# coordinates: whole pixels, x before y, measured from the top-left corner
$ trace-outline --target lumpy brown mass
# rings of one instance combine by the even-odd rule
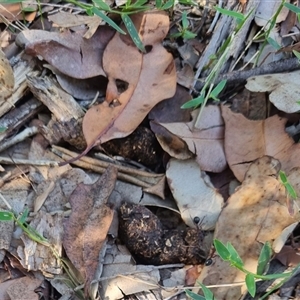
[[[198,264],[204,261],[207,255],[206,251],[203,248],[203,240],[204,236],[202,230],[191,228],[187,228],[183,230],[179,229],[165,229],[157,216],[144,206],[126,203],[120,207],[119,213],[120,217],[119,230],[119,236],[132,254],[137,260],[143,263],[159,265],[164,264],[178,263],[193,264]]]

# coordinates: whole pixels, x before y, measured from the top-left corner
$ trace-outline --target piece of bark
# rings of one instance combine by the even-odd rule
[[[236,85],[244,83],[249,77],[260,75],[268,74],[281,73],[289,71],[292,71],[300,69],[299,59],[295,57],[281,60],[257,67],[250,70],[242,71],[235,71],[220,75],[217,78],[214,82],[216,86],[220,81],[225,80],[227,81],[227,87]],[[195,88],[198,92],[202,89],[205,83],[206,77],[198,79],[196,86],[195,84]]]
[[[0,103],[0,116],[2,116],[12,108],[13,108],[16,103],[24,96],[28,87],[27,85],[26,78],[27,75],[30,74],[34,76],[39,76],[40,72],[38,71],[33,71],[35,65],[35,61],[32,57],[27,59],[27,57],[22,53],[14,60],[18,62],[13,66],[13,70],[15,79],[15,84],[13,94],[7,100]]]
[[[52,118],[44,132],[44,135],[51,143],[58,142],[61,138],[76,147],[80,149],[84,148],[85,144],[82,133],[81,126],[84,113],[79,105],[72,96],[71,96],[58,87],[53,79],[46,77],[42,78],[33,76],[27,76],[27,82],[29,87],[34,96],[44,104],[53,113]]]
[[[36,114],[39,110],[42,104],[38,101],[33,98],[28,101],[22,105],[9,112],[4,116],[0,119],[0,127],[8,128],[6,130],[6,131],[0,134],[0,141],[6,139],[10,134],[11,136],[12,132],[18,129],[23,125]]]

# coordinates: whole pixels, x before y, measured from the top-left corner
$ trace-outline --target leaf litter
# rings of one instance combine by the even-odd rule
[[[14,232],[14,223],[3,223],[1,248],[12,253],[32,276],[39,270],[62,295],[71,295],[75,286],[83,283],[86,297],[96,298],[98,289],[102,298],[117,299],[130,294],[158,289],[161,283],[174,288],[194,283],[200,271],[200,280],[206,284],[229,283],[242,280],[244,275],[229,267],[216,256],[214,265],[202,268],[196,265],[206,259],[213,232],[204,232],[215,228],[214,237],[234,245],[250,270],[255,271],[259,250],[265,241],[274,239],[273,250],[278,252],[299,220],[297,202],[289,201],[284,187],[278,178],[279,164],[298,193],[298,146],[285,131],[287,120],[277,110],[270,115],[267,109],[258,109],[259,100],[269,99],[278,109],[289,113],[297,111],[297,88],[275,76],[250,78],[246,87],[257,93],[256,104],[252,104],[254,93],[244,94],[247,101],[234,103],[235,111],[245,110],[252,120],[232,111],[227,106],[209,105],[205,109],[201,120],[197,120],[197,112],[169,110],[170,105],[178,107],[191,98],[176,85],[175,65],[172,55],[161,45],[169,29],[169,17],[163,12],[133,14],[132,19],[148,52],[143,54],[137,50],[128,35],[124,36],[105,26],[98,26],[98,20],[70,17],[67,27],[86,23],[90,30],[59,33],[29,30],[18,35],[17,41],[28,54],[42,58],[49,63],[48,71],[57,75],[59,84],[46,74],[34,73],[30,68],[27,83],[37,99],[45,104],[52,113],[51,127],[48,117],[39,113],[39,140],[34,137],[26,151],[14,147],[8,150],[6,160],[17,164],[35,161],[47,165],[21,169],[22,178],[29,179],[32,186],[20,183],[7,166],[2,191],[16,213],[21,213],[26,206],[32,212],[29,216],[30,225],[48,240],[59,255],[65,250],[70,261],[64,259],[63,263],[78,280],[72,288],[62,282],[71,279],[63,273],[61,262],[45,245],[38,244],[20,232]],[[67,166],[48,168],[64,159],[71,160],[73,156],[64,153],[54,144],[74,139],[74,132],[64,135],[58,134],[57,127],[69,129],[82,124],[83,111],[75,99],[60,92],[56,105],[42,97],[42,93],[54,99],[53,86],[60,86],[76,98],[85,101],[100,91],[100,97],[84,116],[82,131],[76,137],[87,151],[109,140],[127,136],[146,120],[150,111],[151,127],[161,145],[167,181],[163,175],[151,180],[139,177],[145,184],[138,186],[141,181],[129,184],[124,182],[126,176],[117,175],[116,166],[94,167],[95,160],[79,167],[89,169],[89,172]],[[241,183],[228,200],[223,198],[211,182],[216,182],[217,175],[228,176],[228,166]],[[1,66],[5,72],[0,75],[4,82],[3,101],[13,96],[16,64],[12,70],[4,55]],[[147,266],[140,263],[149,256],[149,245],[154,241],[161,245],[159,259],[164,266]],[[244,288],[220,289],[216,289],[216,299],[238,299]],[[79,108],[78,116],[66,118],[60,114],[63,102],[71,106]],[[0,283],[10,297],[17,300],[22,291],[12,294],[13,288],[9,289]],[[28,292],[34,292],[36,281],[27,276]],[[148,224],[157,223],[158,236],[153,240],[153,228],[147,231]],[[51,18],[59,25],[66,16],[64,13]],[[219,189],[229,185],[229,179],[218,180]],[[184,46],[177,49],[184,58],[189,50]],[[163,276],[162,267],[168,268],[171,280]],[[195,264],[190,271],[179,262]],[[189,83],[182,83],[190,87],[193,70],[189,69]],[[259,88],[249,87],[254,81],[261,84]],[[125,238],[122,245],[118,239],[121,232]],[[297,73],[290,73],[292,80],[297,80]],[[101,92],[106,85],[105,100]],[[260,16],[260,7],[256,15],[256,22]],[[256,112],[250,111],[251,105],[256,107]],[[28,114],[22,125],[32,117]],[[94,89],[88,89],[94,79]],[[90,170],[103,174],[101,178]],[[134,228],[144,228],[138,234]],[[48,150],[49,143],[55,155]],[[158,265],[157,257],[151,261]],[[16,190],[23,186],[21,194]],[[166,296],[168,291],[159,291]],[[152,109],[160,101],[160,106]],[[123,224],[119,228],[118,219]],[[198,59],[194,56],[192,64]],[[23,157],[17,157],[23,151]],[[200,253],[200,260],[195,260]]]

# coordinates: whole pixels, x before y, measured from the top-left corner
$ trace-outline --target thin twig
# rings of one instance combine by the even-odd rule
[[[214,82],[216,86],[220,81],[225,80],[227,81],[227,86],[231,86],[241,84],[245,82],[249,77],[254,76],[269,74],[280,73],[297,70],[300,69],[300,64],[298,58],[288,58],[290,59],[285,59],[270,63],[271,64],[264,65],[245,71],[235,71],[228,73],[219,75]],[[197,91],[200,91],[203,87],[205,83],[206,78],[202,78],[198,80],[198,81],[195,87]]]
[[[105,168],[112,165],[116,167],[118,171],[127,174],[131,175],[138,176],[153,178],[161,177],[165,174],[160,174],[152,173],[132,168],[119,165],[104,161],[85,156],[79,159],[83,161],[93,165]],[[77,157],[79,153],[76,153],[61,147],[53,145],[53,149],[57,150],[72,157]]]
[[[23,165],[42,166],[46,166],[53,167],[58,166],[59,163],[55,161],[45,160],[39,160],[21,159],[16,158],[12,159],[7,157],[1,157],[0,155],[0,163],[5,164],[9,164],[17,165],[15,164]]]
[[[98,173],[103,174],[108,166],[109,165],[113,165],[122,172],[123,166],[115,165],[107,162],[99,161],[95,159],[87,157],[81,157],[81,158],[71,163],[82,168],[91,170]],[[149,183],[134,177],[138,174],[134,171],[138,171],[139,173],[145,171],[134,170],[136,169],[131,169],[131,175],[127,174],[125,174],[118,172],[118,179],[144,188],[148,188],[152,186],[153,185]],[[56,146],[52,148],[53,153],[54,153],[63,159],[68,161],[72,158],[77,156],[78,154],[74,152],[62,148],[64,152],[57,150],[61,148]],[[65,153],[71,152],[72,154],[70,155]],[[155,174],[153,175],[157,175],[159,174]],[[129,169],[131,168],[126,168]],[[152,173],[147,173],[150,174]]]

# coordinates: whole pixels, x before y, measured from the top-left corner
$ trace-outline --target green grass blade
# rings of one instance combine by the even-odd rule
[[[293,49],[293,53],[298,59],[300,63],[300,53],[298,51],[294,50]]]
[[[230,252],[224,244],[220,241],[216,239],[214,241],[214,245],[217,252],[224,261],[228,261],[229,260],[231,256]]]
[[[108,12],[111,10],[109,5],[103,1],[101,0],[93,0],[93,2],[95,5],[97,7],[105,11],[109,11]]]
[[[195,108],[202,104],[204,101],[205,97],[202,95],[201,95],[196,98],[192,99],[189,101],[185,103],[181,106],[182,109]]]
[[[256,293],[256,288],[255,279],[253,275],[251,274],[247,274],[245,280],[248,291],[250,295],[254,298],[254,297]]]
[[[267,241],[263,246],[262,251],[261,249],[260,255],[258,260],[257,273],[259,275],[261,275],[265,273],[268,265],[271,259],[272,255],[272,248],[270,242]]]
[[[122,19],[133,41],[139,50],[140,50],[145,53],[146,53],[145,47],[144,46],[134,25],[132,21],[128,15],[126,14],[121,14]]]
[[[279,50],[281,47],[277,42],[277,41],[270,37],[269,38],[268,36],[267,41],[275,50]]]
[[[167,10],[171,8],[175,5],[175,1],[173,0],[169,0],[163,5],[162,10]]]
[[[217,98],[218,96],[222,91],[225,87],[227,82],[227,80],[222,80],[222,82],[221,80],[215,88],[214,86],[214,88],[210,94],[210,97],[216,101],[220,100]]]
[[[214,300],[214,296],[211,290],[209,289],[203,284],[197,281],[197,283],[201,286],[204,296],[206,300]]]
[[[185,292],[191,299],[198,300],[206,300],[206,298],[202,296],[190,291],[191,290],[185,290]]]
[[[245,18],[245,16],[241,13],[225,9],[215,6],[214,8],[222,14],[225,15],[235,18],[235,19],[243,21]]]
[[[241,258],[236,250],[231,243],[228,243],[227,245],[227,249],[230,253],[230,258],[232,264],[233,262],[236,266],[243,267],[244,265],[244,264]]]
[[[293,12],[297,14],[300,14],[300,8],[292,4],[286,2],[285,1],[284,6]]]
[[[12,212],[2,211],[0,211],[0,221],[9,221],[14,220],[14,216]]]
[[[126,32],[119,27],[115,22],[105,15],[105,14],[95,7],[94,7],[91,9],[93,13],[101,18],[108,24],[120,33],[122,34],[126,34]]]

